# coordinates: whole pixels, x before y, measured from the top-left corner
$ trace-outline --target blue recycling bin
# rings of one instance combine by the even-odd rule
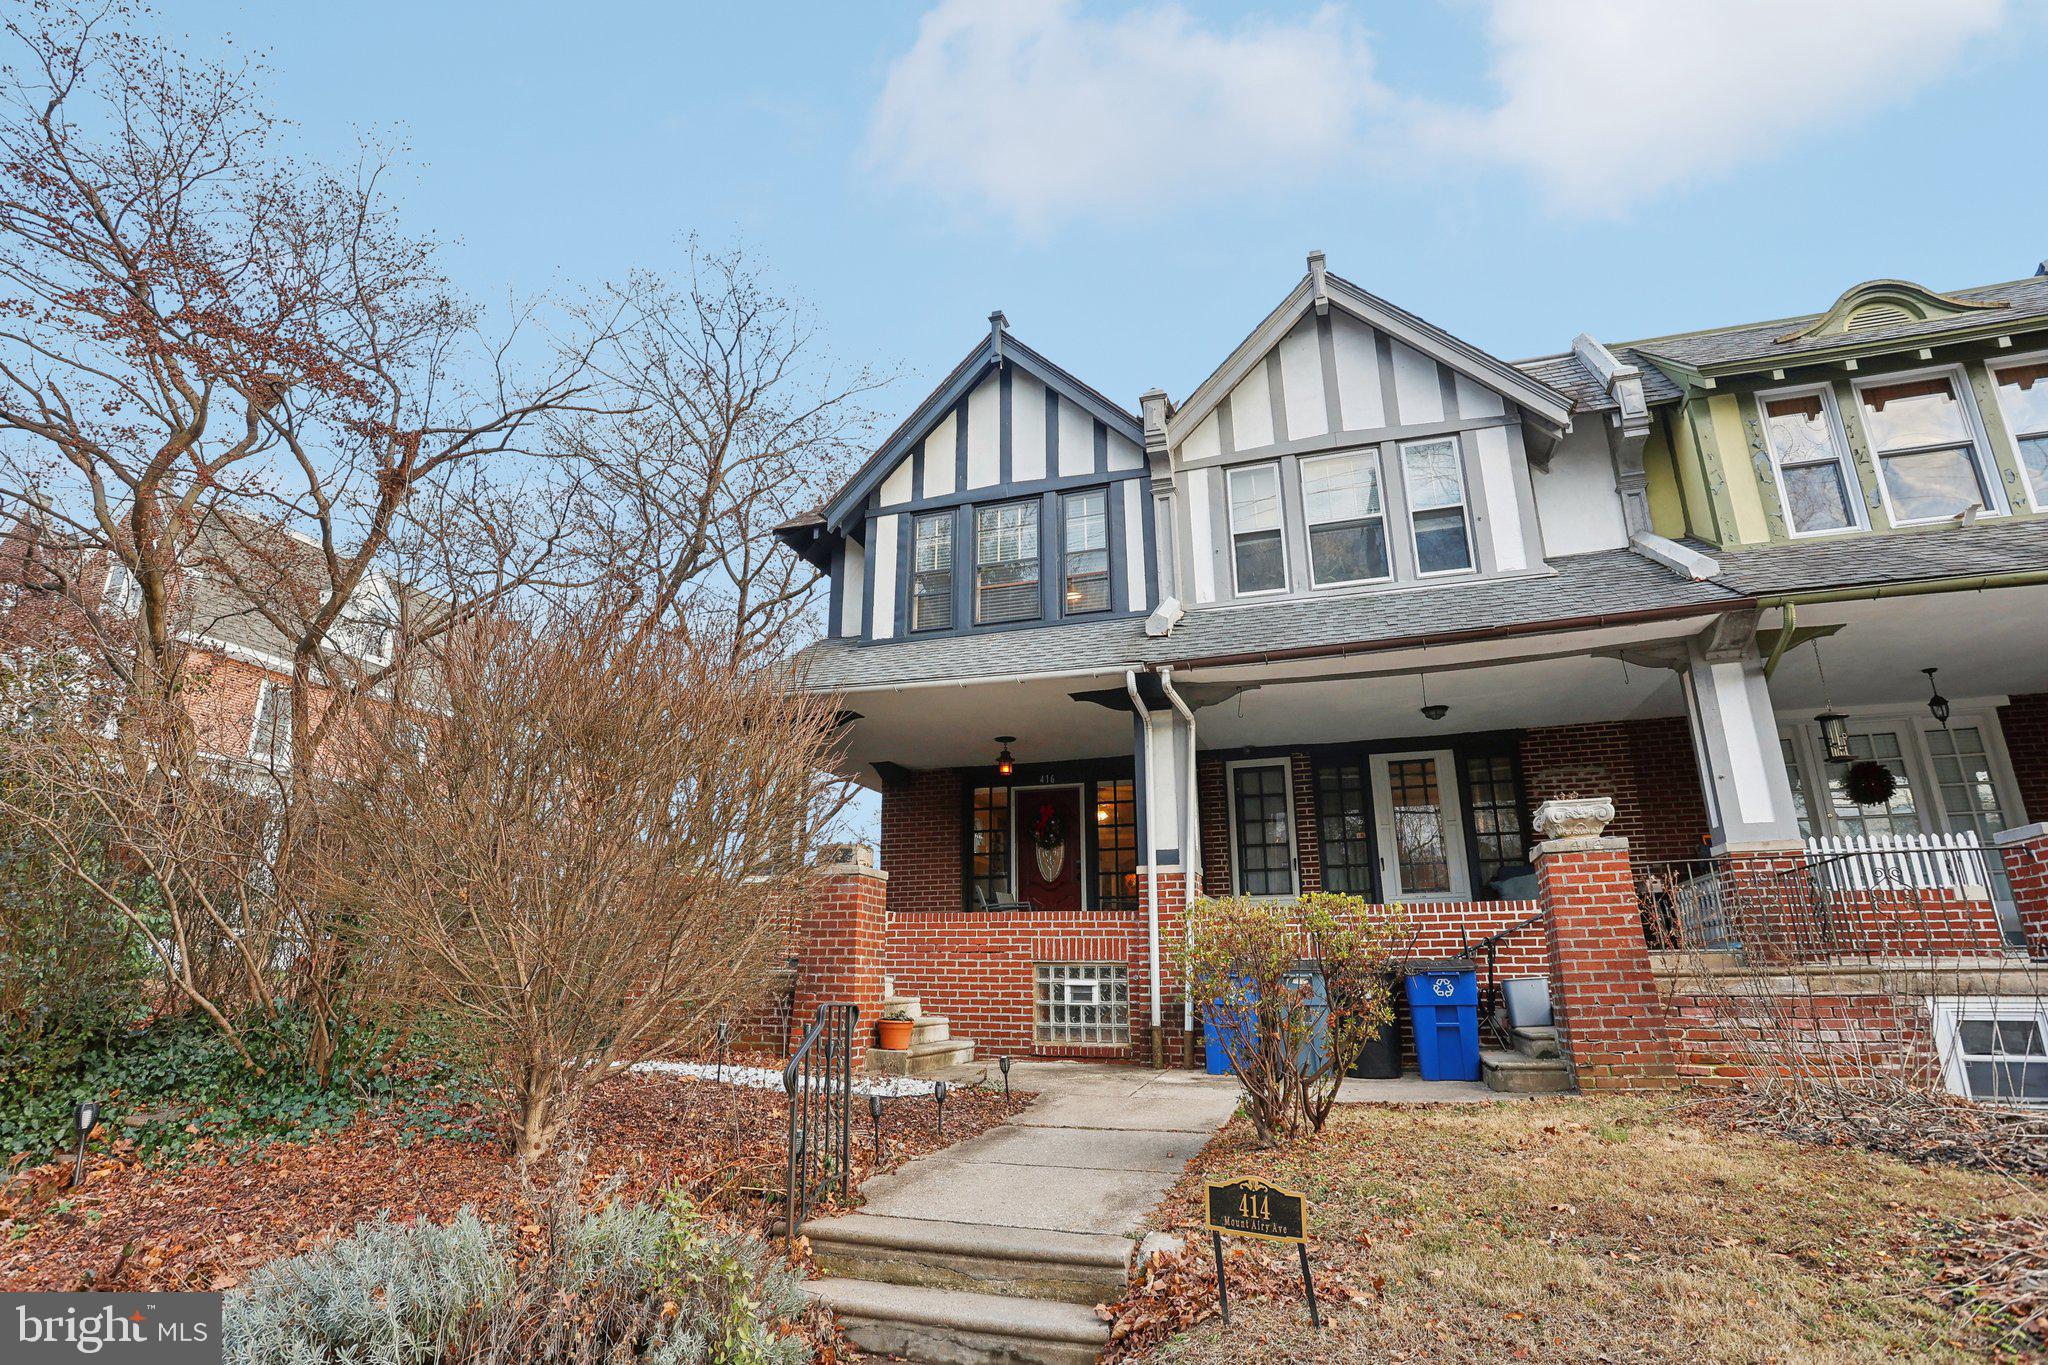
[[[1210,1010],[1202,1010],[1206,1073],[1212,1075],[1227,1075],[1233,1072],[1228,1049],[1242,1030],[1257,1038],[1256,993],[1247,991],[1245,1005],[1237,1018],[1225,1020],[1220,1029]],[[1328,1005],[1325,981],[1319,969],[1305,966],[1288,975],[1289,986],[1307,986],[1309,994],[1308,1005],[1314,1021],[1313,1034],[1304,1044],[1300,1064],[1311,1072],[1322,1065],[1329,1052]]]
[[[1420,1074],[1422,1079],[1476,1081],[1480,1075],[1478,1028],[1478,992],[1474,965],[1465,959],[1408,964],[1406,989]]]

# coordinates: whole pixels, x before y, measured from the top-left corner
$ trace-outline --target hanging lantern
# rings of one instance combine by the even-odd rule
[[[1009,777],[1014,773],[1014,758],[1008,746],[1015,740],[1015,736],[996,736],[996,742],[1002,746],[997,759],[996,769],[998,776]]]
[[[1426,675],[1418,675],[1421,686],[1422,705],[1419,712],[1427,719],[1433,721],[1442,720],[1447,714],[1450,707],[1441,703],[1430,704],[1427,697],[1427,680]]]
[[[1926,703],[1931,714],[1938,724],[1946,726],[1951,713],[1951,706],[1949,700],[1941,694],[1935,683],[1935,674],[1939,671],[1938,667],[1929,667],[1921,670],[1929,679],[1931,695]]]
[[[1844,763],[1853,761],[1855,756],[1850,746],[1847,724],[1848,717],[1840,713],[1825,712],[1816,717],[1821,730],[1824,755],[1829,762]]]

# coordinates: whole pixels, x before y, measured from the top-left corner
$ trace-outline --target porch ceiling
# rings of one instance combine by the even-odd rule
[[[1956,702],[2048,690],[2048,587],[2015,587],[1968,593],[1947,593],[1803,606],[1796,612],[1799,627],[1839,624],[1843,628],[1819,642],[1819,663],[1810,643],[1788,651],[1771,678],[1770,691],[1779,712],[1810,715],[1831,702],[1837,707],[1919,705],[1929,693],[1921,668],[1938,666],[1940,690]],[[1765,624],[1776,624],[1777,613],[1765,612]]]

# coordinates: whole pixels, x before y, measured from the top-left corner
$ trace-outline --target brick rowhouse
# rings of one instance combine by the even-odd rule
[[[1656,988],[1641,925],[1626,839],[1608,836],[1555,839],[1538,844],[1536,851],[1540,902],[1547,915],[1552,1005],[1563,1049],[1582,1090],[1638,1089],[1668,1086],[1673,1080],[1669,1025],[1663,1001]]]

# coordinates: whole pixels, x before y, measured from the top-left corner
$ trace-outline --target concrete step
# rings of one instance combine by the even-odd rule
[[[1532,1027],[1515,1029],[1512,1040],[1514,1051],[1528,1057],[1539,1059],[1553,1059],[1561,1056],[1557,1032],[1554,1027]]]
[[[1481,1051],[1482,1079],[1489,1088],[1498,1092],[1522,1094],[1558,1093],[1571,1091],[1572,1087],[1569,1070],[1562,1058],[1534,1058],[1517,1051],[1488,1050]]]
[[[913,996],[893,996],[882,999],[873,1017],[878,1019],[889,1015],[892,1011],[896,1011],[914,1021],[922,1017],[921,999]]]
[[[1124,1295],[1134,1242],[1127,1237],[856,1214],[808,1222],[802,1230],[822,1271],[833,1276],[1087,1305],[1115,1302]]]
[[[1073,1304],[862,1280],[830,1278],[808,1282],[806,1292],[834,1310],[850,1342],[862,1351],[940,1365],[1093,1365],[1109,1338],[1109,1326],[1098,1319],[1091,1308]]]
[[[915,1020],[912,1027],[911,1042],[913,1047],[924,1044],[950,1041],[950,1022],[944,1015],[925,1015]]]
[[[944,1041],[913,1045],[910,1049],[891,1051],[871,1047],[867,1053],[867,1071],[875,1075],[906,1076],[924,1075],[973,1062],[976,1044],[973,1040],[949,1038]]]

